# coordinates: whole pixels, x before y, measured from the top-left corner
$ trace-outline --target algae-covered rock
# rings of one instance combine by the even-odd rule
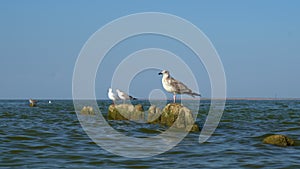
[[[133,113],[131,113],[130,119],[136,121],[144,120],[145,118],[143,106],[140,104],[139,104],[135,106],[134,109]]]
[[[135,107],[136,111],[140,111],[143,112],[144,110],[143,106],[140,104],[139,104],[135,105]]]
[[[192,112],[187,108],[181,105],[181,104],[172,103],[167,105],[166,105],[164,109],[162,110],[155,106],[154,105],[150,106],[149,110],[148,111],[147,122],[151,124],[159,124],[167,126],[174,126],[175,128],[184,129],[187,131],[199,131],[199,128],[197,124],[194,124],[194,120]],[[145,116],[143,106],[139,104],[134,106],[135,105],[129,104],[122,104],[116,105],[114,104],[109,106],[108,113],[108,120],[127,120],[140,121],[145,119]]]
[[[147,122],[153,124],[155,124],[160,123],[161,119],[160,120],[161,114],[161,110],[157,107],[154,105],[153,105],[149,107],[148,114]]]
[[[193,125],[186,126],[186,131],[196,132],[200,131],[199,126],[197,124],[193,124]]]
[[[187,131],[199,131],[199,129],[198,125],[194,124],[194,119],[191,110],[185,107],[180,104],[175,103],[171,103],[167,105],[166,105],[162,111],[158,108],[156,106],[152,106],[149,108],[148,115],[148,122],[153,124],[157,123],[168,126],[173,126],[176,128],[183,129],[183,128]]]
[[[80,114],[83,115],[95,115],[95,113],[93,109],[93,107],[89,106],[84,106],[81,111]]]
[[[172,126],[175,121],[178,117],[180,110],[183,106],[180,105],[182,104],[171,103],[173,104],[169,104],[165,106],[162,112],[161,119],[161,124],[168,126]]]
[[[272,135],[270,136],[269,136],[263,139],[263,143],[275,145],[280,146],[284,146],[282,147],[289,146],[293,146],[295,143],[295,141],[291,139],[286,136],[282,135]]]
[[[36,105],[36,103],[29,103],[30,108],[31,107],[35,107]]]
[[[111,120],[133,120],[135,121],[144,120],[144,114],[142,105],[139,104],[135,106],[131,104],[120,104],[118,105],[110,105],[108,111],[108,119]]]

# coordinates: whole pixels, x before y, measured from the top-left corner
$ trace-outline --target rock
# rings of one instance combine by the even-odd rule
[[[137,121],[144,120],[144,113],[142,105],[139,104],[135,106],[131,104],[120,104],[118,105],[110,105],[108,111],[108,119],[111,120],[130,120]]]
[[[147,122],[151,124],[159,124],[167,126],[174,126],[175,128],[184,129],[187,131],[199,131],[199,128],[197,124],[194,124],[194,120],[192,112],[187,108],[183,106],[180,104],[171,103],[171,104],[166,105],[164,109],[162,110],[157,107],[154,105],[150,106],[149,110],[148,111]],[[140,121],[145,119],[144,111],[143,106],[139,104],[134,106],[135,105],[129,104],[120,104],[118,105],[110,105],[108,111],[108,120],[127,120]]]
[[[161,110],[157,107],[154,105],[153,105],[149,107],[148,114],[147,122],[153,124],[155,124],[160,123],[161,119],[160,120],[161,114]]]
[[[81,111],[80,114],[83,115],[95,115],[95,113],[93,109],[93,107],[89,106],[84,106]]]
[[[179,104],[173,103],[169,103],[171,104],[166,105],[164,109],[162,111],[158,108],[155,106],[151,106],[148,111],[148,123],[155,124],[160,124],[168,126],[172,126],[172,125],[176,128],[183,129],[183,128],[187,131],[199,131],[199,129],[198,125],[194,124],[194,120],[192,112],[187,108]]]
[[[284,146],[282,147],[289,146],[293,146],[295,143],[295,141],[291,139],[286,136],[282,135],[273,135],[269,136],[263,139],[263,143],[268,144],[269,144],[280,146]]]
[[[143,112],[144,110],[142,105],[141,104],[137,104],[136,106],[135,104],[135,108],[138,112],[139,111]]]
[[[30,108],[31,107],[35,107],[36,105],[36,103],[29,103]]]
[[[186,126],[186,131],[197,132],[201,131],[200,130],[198,125],[196,124],[194,124],[190,126]]]
[[[119,110],[115,107],[117,105],[111,105],[109,106],[108,115],[108,119],[111,120],[127,120],[125,117],[120,114]],[[123,115],[125,114],[123,111]]]
[[[140,104],[139,104],[135,106],[134,109],[133,113],[131,113],[130,119],[136,121],[140,121],[140,120],[144,121],[145,119],[144,110],[142,105]]]

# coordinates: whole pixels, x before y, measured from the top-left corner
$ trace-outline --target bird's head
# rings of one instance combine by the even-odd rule
[[[158,72],[159,75],[168,76],[169,76],[169,71],[165,70],[162,70],[159,74]]]
[[[107,89],[109,90],[110,93],[112,90],[112,88]]]

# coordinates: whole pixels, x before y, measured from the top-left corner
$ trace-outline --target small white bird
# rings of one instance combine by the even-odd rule
[[[37,100],[29,99],[29,106],[31,107],[35,107],[37,103]]]
[[[187,94],[193,96],[191,97],[200,96],[201,98],[201,95],[197,93],[194,92],[186,86],[186,85],[179,81],[171,77],[169,71],[165,70],[164,70],[160,72],[159,75],[163,75],[162,79],[162,83],[164,88],[167,92],[173,93],[173,100],[175,104],[176,98],[176,94]]]
[[[113,93],[112,88],[109,88],[108,93],[108,98],[113,101],[113,105],[114,104],[116,103],[114,102],[120,98],[115,94]]]
[[[133,97],[118,89],[116,89],[118,96],[122,101],[123,99],[123,103],[125,103],[126,100],[137,100],[137,99]]]
[[[32,104],[36,104],[37,102],[37,100],[29,99],[29,103]]]

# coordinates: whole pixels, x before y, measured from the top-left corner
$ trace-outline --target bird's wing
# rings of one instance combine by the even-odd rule
[[[169,80],[170,85],[174,87],[175,88],[177,93],[190,93],[192,92],[191,89],[189,89],[186,85],[179,81],[171,77]]]
[[[109,98],[112,99],[118,100],[119,99],[118,95],[114,94],[116,93],[110,92],[109,93]]]
[[[119,97],[122,97],[128,99],[130,98],[129,95],[128,96],[125,92],[121,91]]]
[[[120,99],[118,95],[114,93],[113,94],[114,98],[117,100],[119,100]]]

